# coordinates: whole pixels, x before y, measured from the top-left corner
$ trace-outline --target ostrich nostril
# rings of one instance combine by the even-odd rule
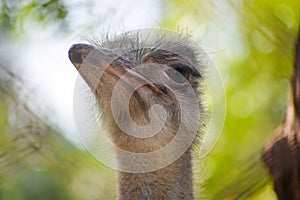
[[[168,88],[166,86],[159,84],[155,84],[155,85],[159,90],[165,94],[169,93],[168,92]]]

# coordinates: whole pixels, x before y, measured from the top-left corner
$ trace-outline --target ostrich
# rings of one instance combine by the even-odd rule
[[[88,44],[74,44],[69,51],[69,58],[93,93],[102,112],[102,119],[106,125],[107,131],[113,143],[116,147],[116,156],[119,168],[118,177],[118,200],[152,200],[165,199],[170,200],[183,199],[190,200],[194,199],[193,183],[192,150],[199,143],[202,133],[204,115],[201,97],[201,84],[203,77],[203,64],[201,57],[202,53],[196,48],[188,38],[180,34],[161,33],[157,34],[126,33],[116,37],[103,40],[93,40]]]

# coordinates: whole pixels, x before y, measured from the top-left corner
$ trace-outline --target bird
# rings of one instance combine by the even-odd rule
[[[86,43],[73,44],[69,50],[68,55],[70,60],[86,83],[95,97],[102,114],[100,119],[105,122],[107,131],[113,144],[115,145],[118,164],[118,190],[117,199],[122,200],[177,200],[182,199],[191,200],[195,199],[194,182],[193,151],[194,147],[201,144],[201,139],[204,134],[205,120],[205,109],[203,98],[203,87],[205,67],[204,57],[206,56],[200,48],[192,42],[189,36],[179,33],[171,33],[158,30],[127,32],[109,37],[91,39]]]

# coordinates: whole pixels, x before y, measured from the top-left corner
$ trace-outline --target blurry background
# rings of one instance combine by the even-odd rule
[[[292,69],[294,43],[299,23],[300,2],[295,0],[287,0],[283,2],[263,0],[256,1],[236,0],[215,1],[193,0],[186,1],[180,0],[127,1],[115,0],[90,1],[76,0],[71,1],[61,0],[0,0],[0,199],[8,200],[57,199],[116,199],[116,172],[98,162],[82,148],[76,132],[72,114],[73,90],[77,74],[75,69],[68,60],[67,52],[72,43],[83,42],[92,34],[116,33],[128,30],[147,27],[160,27],[188,33],[206,51],[221,73],[226,91],[227,112],[224,129],[218,142],[213,150],[205,159],[199,160],[199,169],[204,163],[206,169],[198,177],[205,185],[205,199],[230,199],[239,197],[253,199],[276,199],[270,180],[259,159],[262,146],[284,120],[289,84],[289,80]],[[200,199],[203,185],[198,184],[198,195]]]

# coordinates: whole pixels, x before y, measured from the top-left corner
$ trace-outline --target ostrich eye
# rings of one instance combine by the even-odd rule
[[[189,77],[189,73],[188,72],[184,72],[183,70],[179,68],[178,69],[174,68],[176,69],[168,69],[166,72],[169,77],[173,80],[178,83],[182,83],[186,82]]]

